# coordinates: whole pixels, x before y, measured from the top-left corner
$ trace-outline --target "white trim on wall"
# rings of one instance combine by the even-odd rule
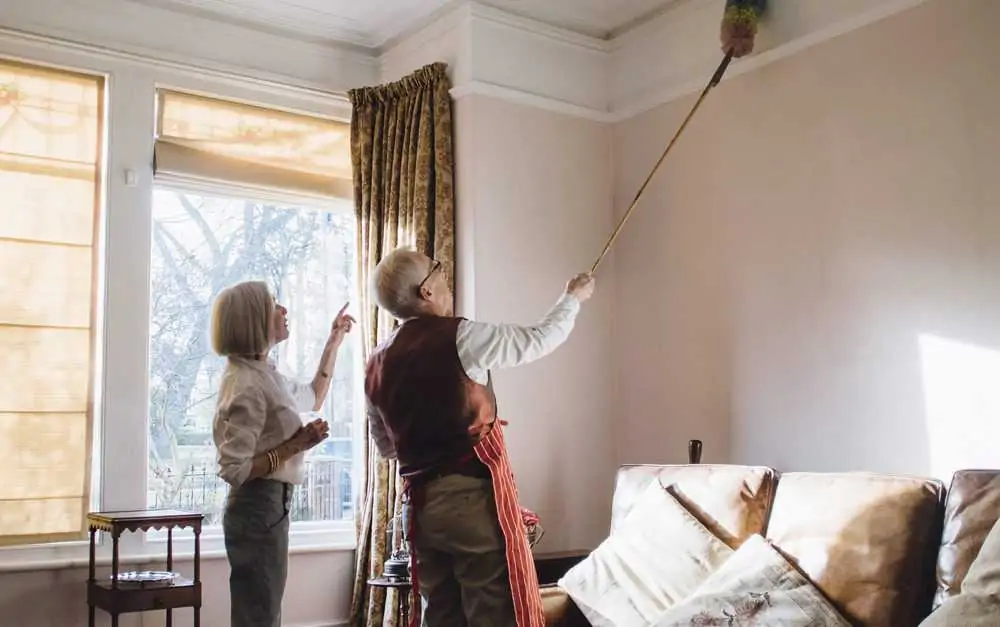
[[[350,102],[343,93],[283,82],[277,78],[246,73],[238,69],[200,66],[197,59],[181,61],[55,38],[0,26],[0,54],[10,57],[21,57],[28,62],[39,62],[38,55],[54,59],[67,59],[77,68],[81,62],[96,67],[108,65],[159,70],[165,74],[158,86],[175,87],[166,76],[177,75],[203,82],[206,86],[199,93],[218,93],[218,86],[244,90],[250,87],[258,97],[274,97],[297,103],[291,110],[304,111],[303,107],[314,112],[318,109],[325,111],[325,116],[349,121],[351,113]]]
[[[617,122],[701,90],[721,58],[717,37],[722,8],[718,0],[683,0],[606,41],[505,12],[475,0],[453,1],[378,48],[370,49],[295,39],[267,30],[173,12],[142,3],[117,3],[126,9],[111,11],[111,0],[91,0],[90,9],[74,8],[61,0],[34,0],[12,4],[0,29],[0,49],[13,37],[123,61],[198,74],[205,79],[260,89],[321,103],[340,98],[346,112],[350,107],[343,95],[348,89],[396,79],[421,66],[436,61],[448,62],[456,99],[476,94],[600,122]],[[732,64],[727,79],[750,72],[827,40],[918,5],[928,0],[853,0],[847,3],[824,0],[772,0],[768,15],[762,22],[756,53]]]
[[[716,0],[690,0],[678,3],[667,11],[615,38],[612,43],[608,106],[615,121],[628,119],[651,109],[697,92],[705,86],[722,57],[717,35],[722,10]],[[768,14],[761,23],[755,51],[751,56],[733,61],[727,73],[727,79],[756,70],[839,36],[920,5],[928,0],[854,0],[850,2],[831,2],[827,0],[771,0]]]
[[[601,122],[612,122],[616,119],[611,113],[578,105],[543,95],[520,90],[483,81],[471,81],[453,88],[450,92],[454,100],[458,100],[473,95],[484,96],[575,117]]]
[[[701,90],[722,58],[717,35],[723,9],[717,0],[684,0],[608,40],[597,39],[510,14],[472,1],[439,15],[380,50],[381,80],[393,80],[432,60],[446,60],[451,67],[454,96],[481,95],[600,122],[618,122]],[[751,72],[830,39],[916,6],[928,0],[854,0],[848,3],[825,0],[772,0],[768,16],[762,22],[755,54],[733,62],[726,79]]]
[[[370,50],[353,46],[324,43],[286,36],[266,30],[171,10],[150,4],[112,0],[32,0],[5,3],[0,27],[45,36],[59,41],[85,44],[92,49],[115,50],[151,59],[215,70],[245,78],[326,91],[342,91],[377,80],[377,60]]]

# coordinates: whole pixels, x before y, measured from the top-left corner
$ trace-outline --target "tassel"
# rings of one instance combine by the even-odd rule
[[[727,0],[720,30],[720,36],[723,52],[732,54],[733,58],[740,58],[752,52],[757,31],[758,22],[766,7],[766,0]]]

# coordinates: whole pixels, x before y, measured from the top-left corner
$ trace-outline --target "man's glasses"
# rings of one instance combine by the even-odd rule
[[[423,288],[426,282],[433,276],[435,272],[439,270],[441,266],[441,262],[433,259],[430,271],[428,273],[418,286],[418,290]]]

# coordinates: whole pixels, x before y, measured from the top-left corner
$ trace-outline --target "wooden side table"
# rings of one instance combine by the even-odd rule
[[[397,624],[400,627],[408,627],[409,623],[410,597],[410,592],[413,584],[409,578],[403,579],[399,578],[381,577],[368,580],[368,585],[374,588],[395,589],[397,593],[397,614],[396,612]]]
[[[200,536],[203,518],[203,514],[171,510],[141,510],[135,511],[101,512],[88,513],[87,520],[90,536],[89,571],[87,598],[89,609],[88,627],[95,627],[95,608],[101,608],[110,614],[112,627],[118,627],[119,614],[162,610],[166,611],[166,627],[172,627],[172,610],[176,608],[193,607],[194,627],[200,627],[200,610],[202,599],[200,575]],[[194,534],[194,556],[193,579],[174,579],[169,585],[158,587],[136,587],[119,585],[119,541],[123,532],[146,532],[153,529],[167,529],[167,544],[166,571],[173,572],[173,530],[190,527]],[[112,572],[110,581],[97,581],[96,576],[96,535],[99,530],[112,535]]]

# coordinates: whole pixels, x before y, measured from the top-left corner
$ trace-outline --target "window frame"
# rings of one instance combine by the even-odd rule
[[[19,33],[3,33],[0,57],[21,63],[105,77],[105,116],[104,157],[97,248],[99,282],[96,350],[93,357],[97,375],[93,398],[92,510],[144,509],[146,500],[150,274],[151,252],[152,159],[155,127],[156,89],[161,88],[208,94],[349,122],[352,106],[344,95],[170,61]],[[88,562],[88,539],[0,548],[0,573],[85,567]],[[341,521],[341,529],[293,529],[290,539],[291,552],[355,550],[356,542],[354,521]],[[162,558],[162,543],[139,534],[124,534],[120,542],[120,557],[123,564],[140,564]],[[182,559],[194,552],[185,532],[175,537],[175,558]],[[97,556],[99,563],[110,563],[111,543],[106,534],[99,534]],[[220,535],[218,545],[206,537],[202,543],[203,559],[223,555]],[[354,445],[359,461],[363,444],[358,437]],[[359,494],[355,493],[356,513],[361,509]],[[362,481],[363,465],[354,482]]]
[[[160,189],[176,192],[199,194],[224,198],[276,203],[290,207],[315,209],[353,214],[353,205],[351,200],[280,191],[237,184],[222,183],[182,176],[161,174],[154,177],[151,194]],[[332,521],[293,521],[290,526],[290,546],[337,546],[354,545],[355,518]],[[361,474],[364,470],[361,458],[364,452],[358,437],[352,443],[352,495],[355,501],[355,513],[360,508],[357,497],[361,484]],[[221,525],[203,526],[202,533],[202,545],[210,551],[224,549]],[[356,361],[352,366],[355,407],[364,407],[362,366],[361,357],[359,352]],[[148,545],[165,549],[166,535],[164,531],[150,531],[144,534]],[[193,540],[182,535],[174,540],[174,546],[193,553]],[[355,433],[363,433],[362,412],[356,412],[352,419]],[[147,327],[151,323],[147,306]],[[150,337],[147,329],[147,352]]]

